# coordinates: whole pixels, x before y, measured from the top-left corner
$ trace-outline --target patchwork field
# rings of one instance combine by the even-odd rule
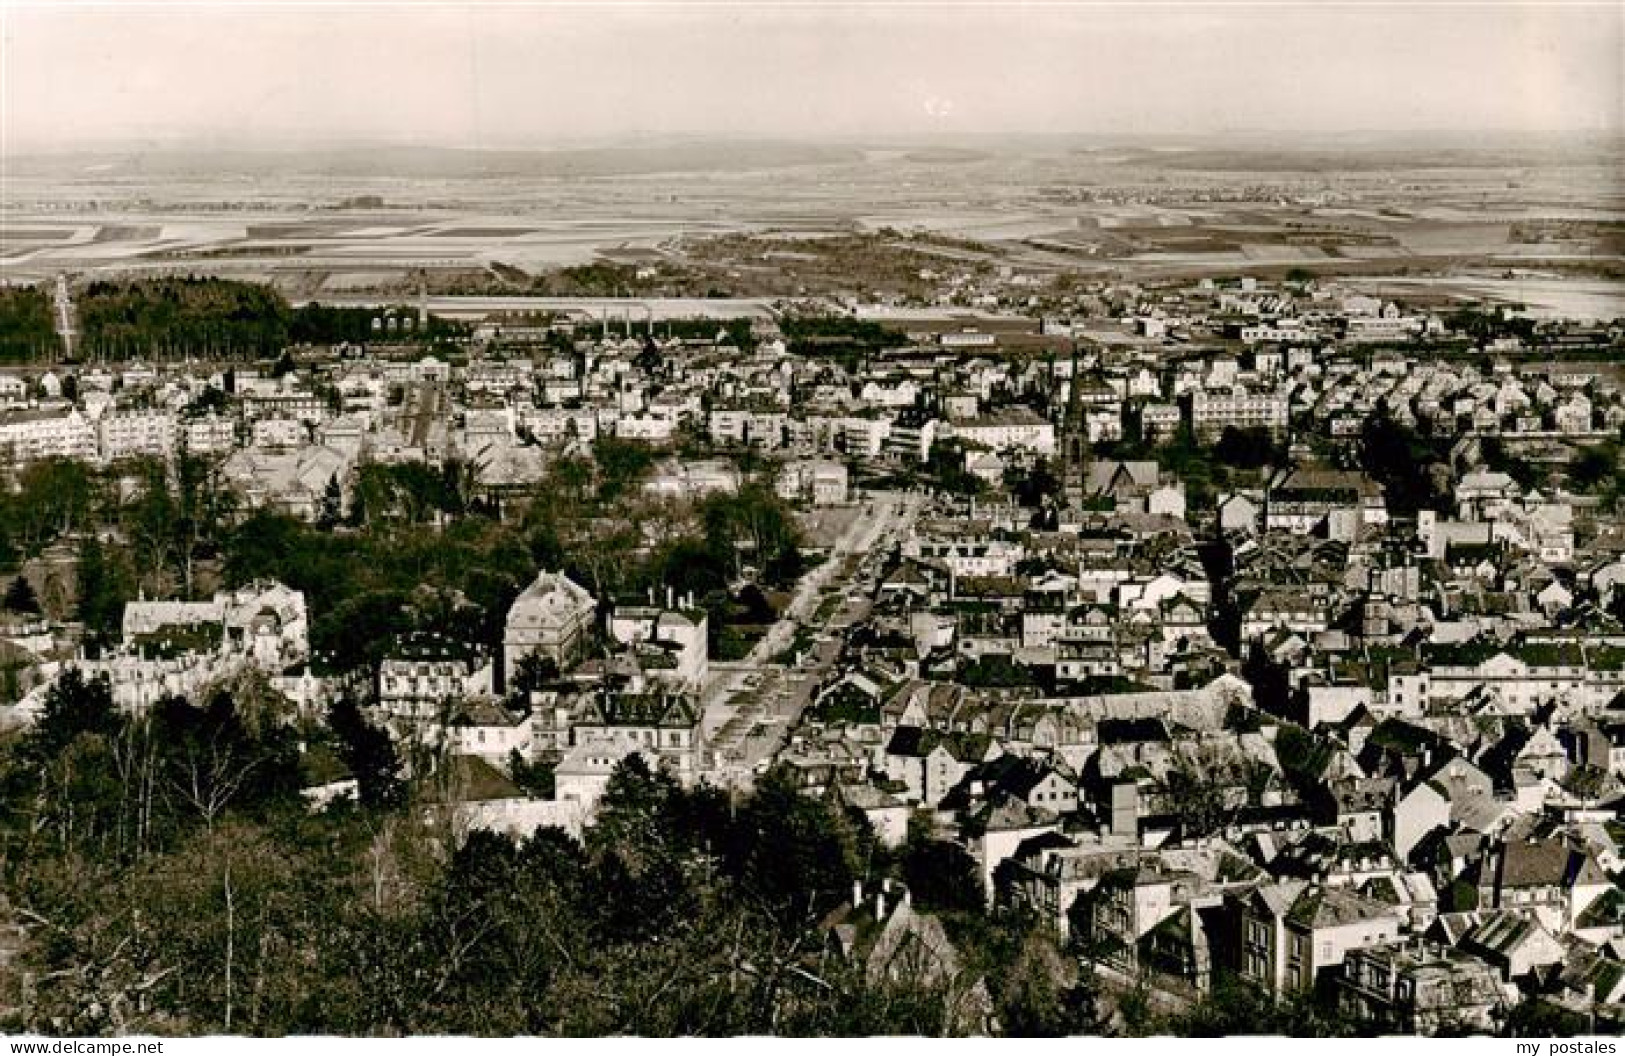
[[[1625,272],[1625,200],[1618,145],[1553,152],[1444,150],[1253,151],[1194,146],[1101,148],[1042,142],[1006,146],[764,151],[733,146],[711,164],[691,145],[665,159],[657,152],[593,155],[591,171],[570,168],[582,158],[416,158],[406,151],[365,159],[56,159],[14,165],[0,205],[0,275],[7,282],[174,271],[269,278],[293,297],[361,296],[429,286],[442,292],[524,292],[525,277],[600,260],[638,268],[699,268],[736,294],[837,293],[866,279],[798,257],[794,239],[827,239],[860,232],[931,236],[933,245],[909,244],[912,272],[995,266],[1033,273],[1168,276],[1283,271],[1446,278],[1501,267],[1562,269],[1557,278],[1614,279]],[[811,274],[810,282],[768,282],[775,271]],[[708,247],[719,238],[734,255],[727,268]]]

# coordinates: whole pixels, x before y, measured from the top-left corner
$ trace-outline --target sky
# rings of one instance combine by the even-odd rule
[[[124,144],[302,145],[384,142],[462,147],[536,148],[645,139],[660,134],[843,138],[1011,133],[1085,135],[1384,130],[1581,130],[1620,133],[1625,123],[1625,4],[1323,3],[1194,4],[1000,3],[423,3],[147,4],[0,0],[0,149],[12,154]]]

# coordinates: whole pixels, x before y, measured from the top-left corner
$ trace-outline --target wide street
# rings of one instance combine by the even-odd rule
[[[801,579],[780,619],[742,661],[712,664],[713,680],[705,693],[702,726],[713,759],[709,777],[719,785],[749,785],[758,767],[779,749],[839,655],[843,630],[867,615],[875,581],[885,554],[910,530],[923,504],[923,495],[885,491],[864,497],[858,514],[821,564]],[[793,643],[802,627],[812,632],[812,646],[787,666],[772,661]],[[829,598],[841,599],[821,621],[817,617]]]

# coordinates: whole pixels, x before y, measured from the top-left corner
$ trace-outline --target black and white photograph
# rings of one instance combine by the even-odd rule
[[[267,1044],[446,1052],[554,1037],[645,1049],[677,1038],[785,1039],[1087,1038],[1111,1051],[1194,1043],[1275,1056],[1313,1039],[1473,1038],[1495,1056],[1615,1053],[1625,1025],[1625,5],[1560,0],[1043,2],[1012,0],[379,0],[0,0],[0,1053],[219,1054]]]

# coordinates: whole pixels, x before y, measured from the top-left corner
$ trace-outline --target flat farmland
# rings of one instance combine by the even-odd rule
[[[811,272],[807,295],[835,295],[866,284],[863,261],[831,270],[794,255],[822,252],[787,242],[896,231],[910,239],[908,273],[1001,266],[1036,273],[1159,277],[1309,269],[1321,274],[1408,273],[1444,278],[1476,268],[1566,266],[1611,275],[1625,268],[1618,225],[1625,217],[1617,146],[1600,154],[1397,150],[1293,151],[1196,145],[1083,147],[1048,141],[996,147],[892,147],[799,151],[725,150],[715,163],[688,146],[663,170],[659,151],[601,154],[535,159],[434,156],[421,165],[407,152],[337,163],[331,158],[266,162],[225,157],[73,165],[66,161],[15,164],[0,204],[0,273],[9,282],[176,271],[267,278],[296,298],[399,294],[423,279],[440,292],[536,293],[527,277],[599,261],[632,268],[693,267],[731,293],[802,292],[801,280],[769,282],[774,272]],[[729,261],[707,252],[711,240],[735,240]],[[901,289],[907,276],[883,271],[872,278]]]

